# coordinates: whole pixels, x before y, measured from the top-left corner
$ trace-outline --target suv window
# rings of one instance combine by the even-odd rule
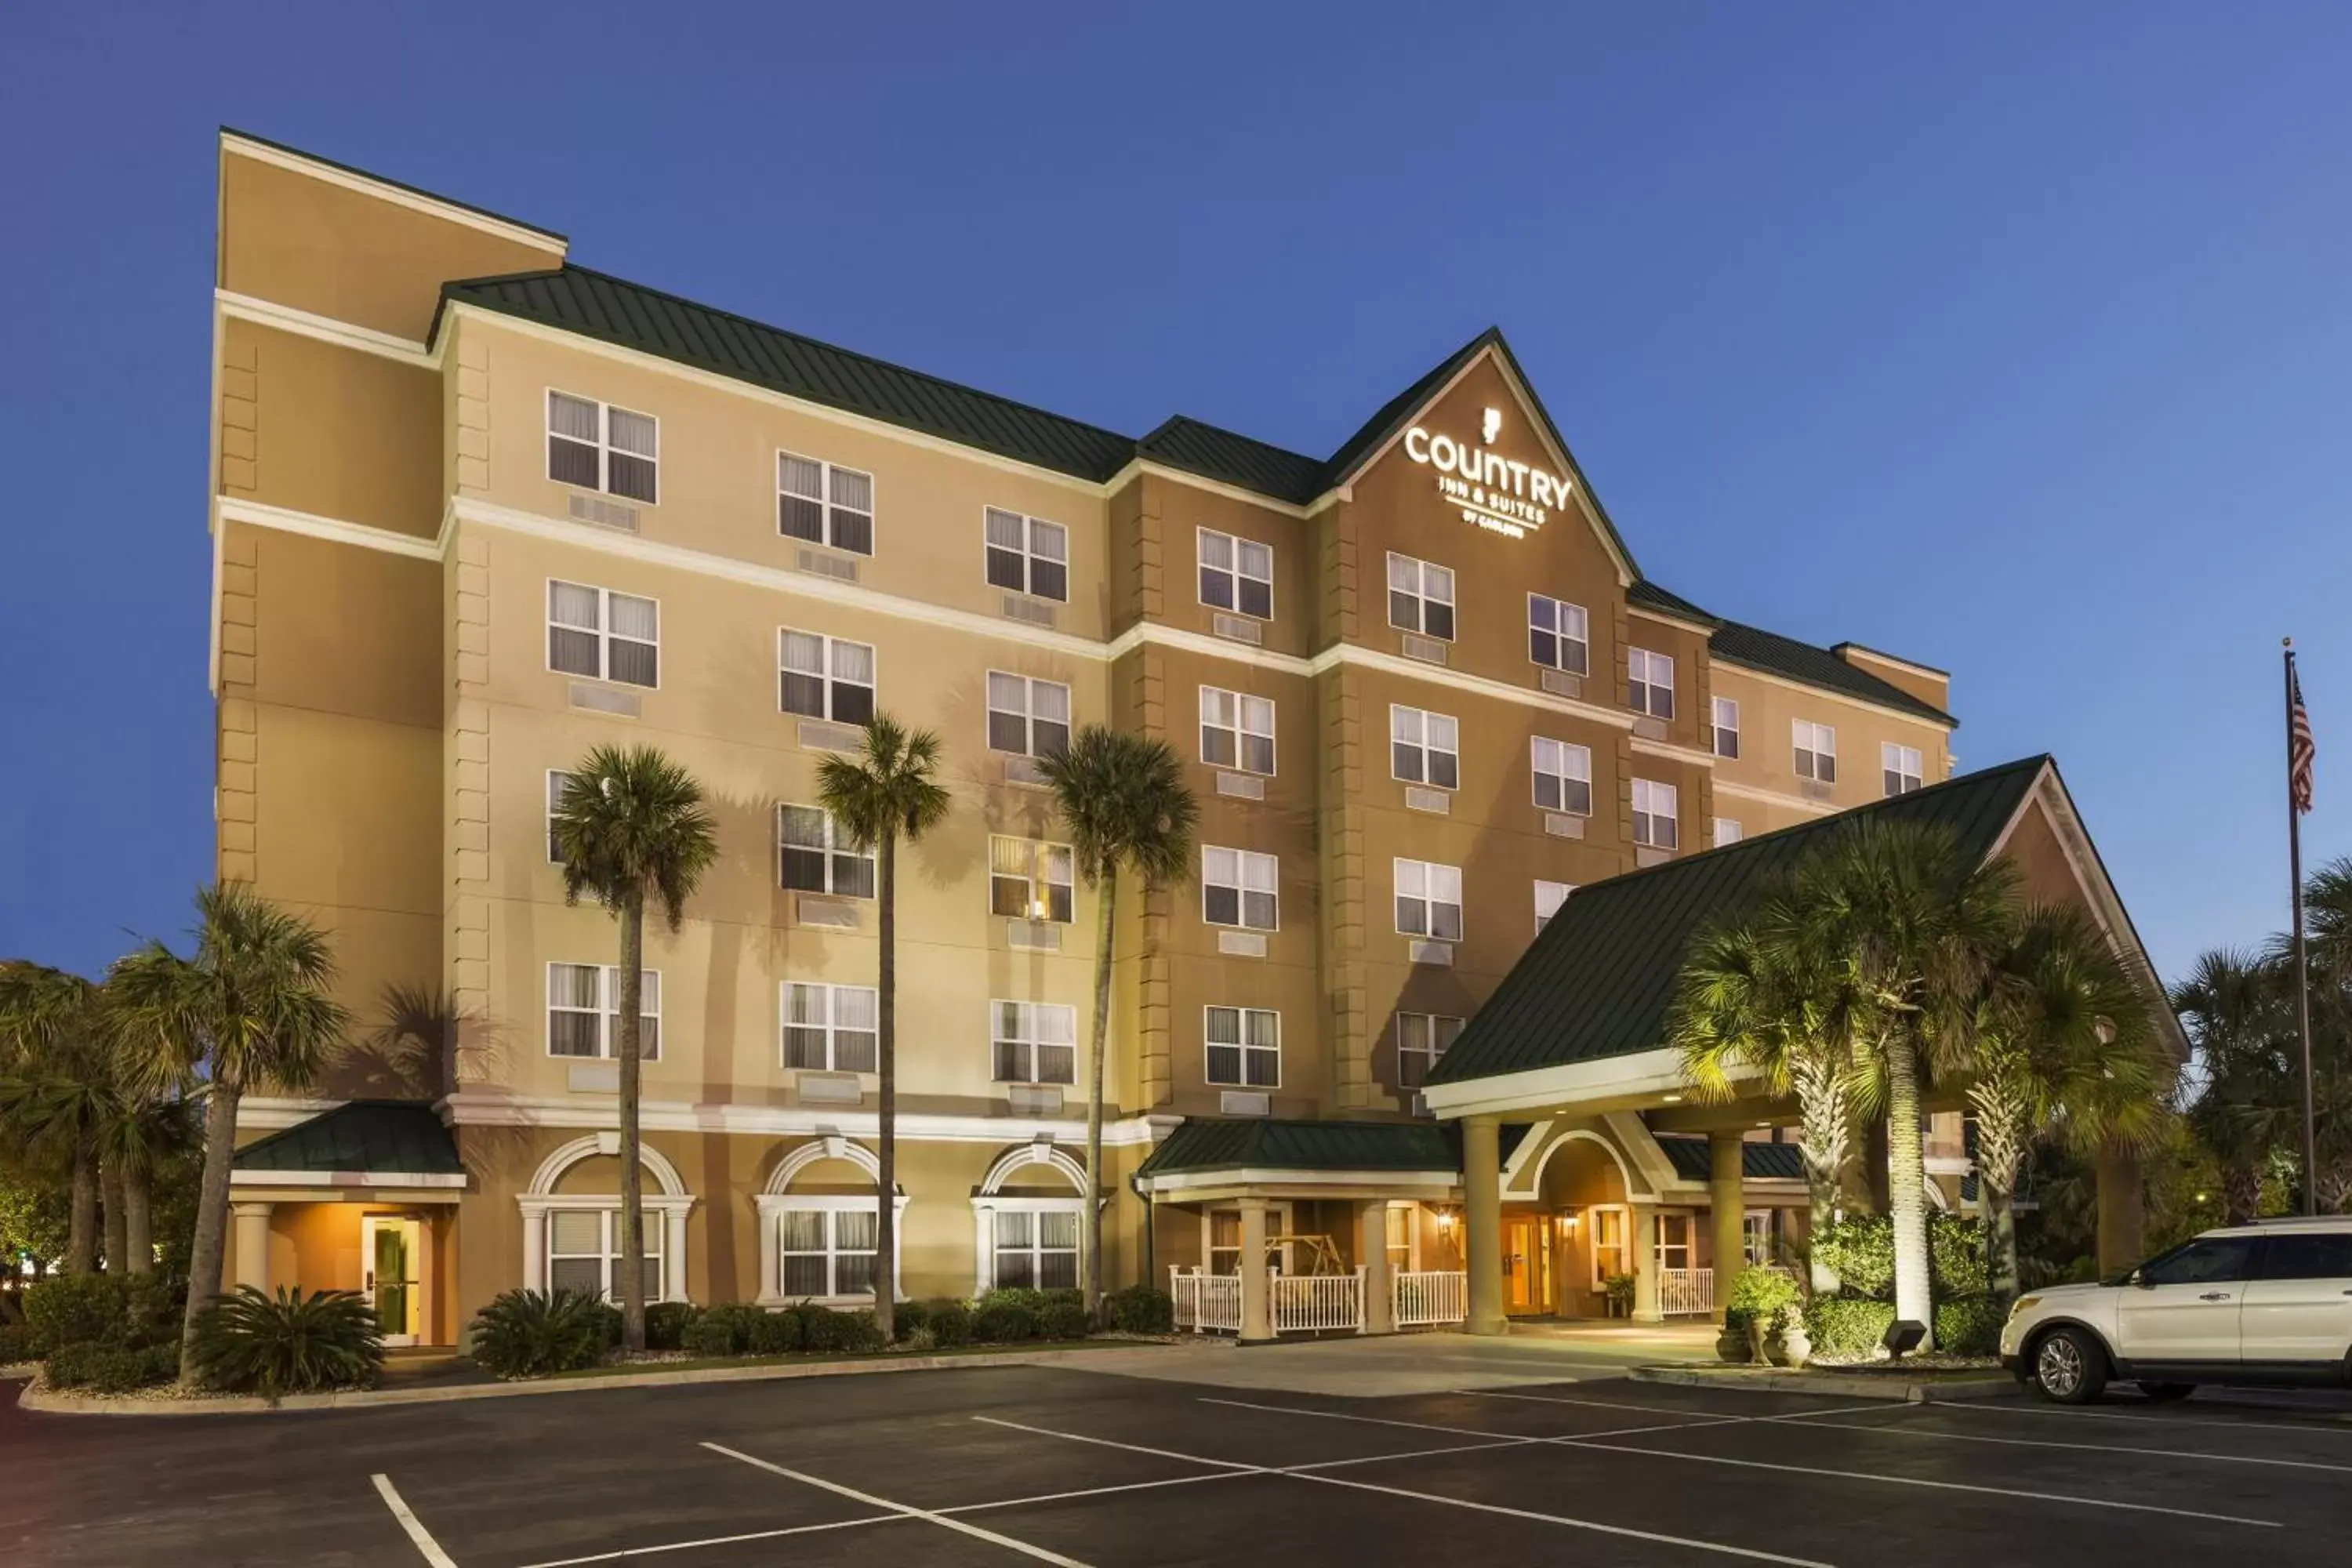
[[[2352,1279],[2352,1232],[2311,1234],[2283,1233],[2270,1236],[2262,1264],[2262,1279],[2274,1280]]]
[[[2139,1281],[2149,1286],[2233,1282],[2248,1279],[2256,1239],[2246,1236],[2194,1239],[2143,1266],[2139,1272]]]

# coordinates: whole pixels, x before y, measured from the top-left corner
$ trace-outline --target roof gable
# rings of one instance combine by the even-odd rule
[[[364,1100],[351,1101],[263,1138],[237,1151],[232,1163],[236,1171],[336,1173],[463,1174],[465,1170],[449,1132],[429,1105],[414,1101]]]

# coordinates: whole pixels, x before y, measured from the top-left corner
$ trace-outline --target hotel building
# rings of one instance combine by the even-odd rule
[[[704,785],[721,849],[675,933],[649,929],[645,995],[647,1235],[657,1296],[706,1300],[865,1300],[886,1268],[908,1297],[1074,1280],[1097,896],[1075,877],[1034,761],[1078,726],[1102,722],[1165,738],[1202,804],[1197,861],[1184,884],[1120,901],[1107,1092],[1107,1278],[1223,1277],[1261,1243],[1286,1271],[1439,1275],[1486,1258],[1501,1311],[1595,1312],[1601,1279],[1645,1258],[1644,1316],[1730,1245],[1760,1258],[1803,1193],[1770,1106],[1677,1121],[1670,1087],[1513,1078],[1487,1097],[1438,1064],[1577,889],[1710,861],[1705,851],[1945,784],[1953,727],[1944,671],[1852,643],[1822,648],[1712,615],[1646,579],[1499,332],[1486,331],[1379,405],[1335,453],[1305,455],[1178,416],[1139,438],[1042,411],[574,265],[564,237],[235,132],[220,138],[211,505],[218,869],[330,928],[363,1038],[311,1097],[248,1100],[234,1191],[233,1279],[375,1289],[395,1338],[445,1344],[501,1289],[610,1282],[616,1251],[614,921],[564,900],[548,817],[565,771],[598,744],[656,745]],[[816,808],[817,768],[877,709],[940,735],[951,815],[899,861],[899,1258],[875,1258],[875,868]],[[2056,812],[2063,793],[2043,763],[2009,809]],[[1936,1153],[1958,1187],[1959,1131],[1947,1116]],[[1265,1277],[1247,1269],[1249,1327],[1265,1324]],[[2086,878],[2068,839],[2052,874]],[[1617,963],[1598,931],[1586,976]]]

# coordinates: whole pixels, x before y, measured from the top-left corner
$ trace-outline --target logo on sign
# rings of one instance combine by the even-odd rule
[[[1489,406],[1483,410],[1479,441],[1475,445],[1417,426],[1407,430],[1403,447],[1410,460],[1436,469],[1435,483],[1441,498],[1458,510],[1464,521],[1513,538],[1523,538],[1547,521],[1550,509],[1565,504],[1572,491],[1571,482],[1563,477],[1507,458],[1491,448],[1503,426],[1502,411]]]

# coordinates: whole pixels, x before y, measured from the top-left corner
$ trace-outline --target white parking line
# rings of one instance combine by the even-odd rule
[[[1801,1416],[1771,1416],[1758,1419],[1784,1424],[1795,1424],[1860,1432],[1892,1433],[1909,1436],[1992,1445],[2123,1454],[2213,1462],[2352,1473],[2352,1465],[2169,1449],[2136,1445],[2087,1443],[2042,1439],[2002,1437],[1950,1432],[1906,1425],[1865,1425],[1849,1422],[1809,1420]]]
[[[1237,1472],[1265,1473],[1272,1468],[1234,1461],[1209,1458],[1132,1443],[1047,1429],[1001,1418],[980,1415],[971,1418],[980,1423],[1048,1436],[1182,1461],[1202,1464]]]
[[[1657,1415],[1706,1416],[1710,1413],[1696,1410],[1493,1390],[1460,1390],[1454,1392],[1474,1396],[1512,1399],[1527,1402],[1592,1406],[1601,1408],[1640,1411]],[[1772,1420],[1806,1420],[1832,1415],[1881,1412],[1909,1407],[1882,1400],[1815,1411],[1785,1413],[1773,1415],[1718,1415],[1693,1425],[1746,1423]],[[1603,1436],[1612,1434],[1587,1434],[1582,1436]]]
[[[426,1563],[434,1568],[457,1568],[457,1565],[407,1506],[387,1475],[377,1473],[371,1477],[373,1485]]]
[[[2021,1405],[1964,1400],[1937,1405],[1939,1409],[1983,1413],[2053,1417],[2064,1420],[2100,1420],[2161,1426],[2197,1426],[2237,1429],[2266,1430],[2352,1436],[2352,1421],[2341,1415],[2328,1413],[2309,1423],[2254,1422],[2175,1415],[2137,1415],[2116,1411],[2097,1411],[2026,1405]]]
[[[663,1543],[651,1546],[617,1550],[526,1564],[523,1568],[579,1568],[583,1565],[612,1562],[709,1547],[776,1539],[875,1524],[904,1522],[908,1516],[896,1512],[828,1522]]]
[[[1056,1564],[1061,1568],[1090,1568],[1079,1561],[960,1520],[891,1500],[766,1461],[718,1444],[704,1441],[700,1447],[744,1463],[866,1504],[939,1525],[945,1529],[993,1543],[1034,1559]]]

